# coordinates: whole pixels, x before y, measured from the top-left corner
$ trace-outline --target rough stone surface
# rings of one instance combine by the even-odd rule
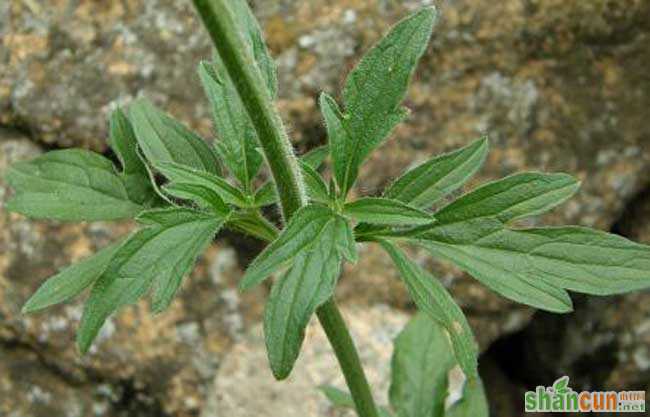
[[[569,222],[610,229],[650,244],[650,221],[643,202],[650,183],[650,140],[646,120],[650,103],[650,42],[650,1],[474,0],[342,0],[327,1],[253,0],[280,70],[280,107],[299,153],[326,141],[316,99],[321,90],[337,95],[348,70],[393,21],[422,5],[436,3],[441,19],[406,100],[413,113],[361,172],[358,194],[379,194],[388,181],[412,164],[463,145],[483,133],[491,136],[491,152],[484,168],[468,187],[521,170],[568,171],[584,181],[580,195],[551,214],[526,224]],[[214,401],[228,402],[214,387],[249,386],[242,376],[247,364],[236,356],[258,358],[253,370],[259,374],[267,368],[257,332],[249,326],[261,316],[264,290],[241,297],[233,287],[256,246],[234,239],[212,245],[170,311],[152,318],[143,303],[125,310],[110,323],[93,353],[80,359],[73,346],[74,331],[81,309],[79,301],[29,318],[18,314],[21,305],[45,277],[132,229],[132,224],[69,224],[32,221],[0,210],[0,415],[32,416],[119,415],[215,415]],[[99,2],[87,0],[0,1],[0,126],[10,129],[0,132],[0,203],[7,198],[1,175],[10,162],[36,156],[44,148],[78,146],[106,151],[106,116],[113,107],[143,94],[209,138],[209,110],[195,71],[198,61],[211,55],[208,37],[199,29],[189,1],[147,0]],[[560,372],[574,372],[579,383],[615,387],[648,387],[648,293],[602,299],[578,298],[576,313],[563,317],[536,315],[531,326],[516,336],[534,352],[564,343],[560,361],[551,355],[531,354],[528,363],[543,365],[536,381],[525,380],[494,364],[495,386],[512,393],[514,385],[548,383]],[[337,296],[351,308],[352,321],[363,327],[371,322],[393,327],[389,318],[377,318],[377,304],[386,303],[385,312],[410,311],[414,308],[384,253],[369,244],[357,269],[346,268]],[[449,265],[434,262],[418,251],[413,258],[430,269],[445,283],[467,313],[483,349],[528,325],[534,312],[501,299]],[[315,391],[308,389],[309,370],[297,377],[303,397],[292,397],[287,388],[250,380],[250,391],[272,389],[280,400],[271,403],[274,408],[286,401],[308,405],[313,415],[332,415]],[[518,416],[513,398],[494,398],[501,417]],[[384,354],[372,354],[368,364],[371,369],[386,369]],[[606,365],[584,370],[584,364],[605,358]],[[374,333],[358,330],[360,340]],[[307,351],[320,361],[327,355]],[[253,342],[246,350],[240,340]]]
[[[206,408],[201,417],[243,417],[253,415],[263,417],[272,417],[280,415],[287,417],[318,416],[351,417],[355,414],[348,411],[334,410],[328,400],[316,388],[322,384],[332,385],[344,390],[345,384],[332,350],[323,331],[314,318],[308,327],[302,352],[289,378],[281,383],[277,382],[268,368],[262,326],[258,325],[251,328],[233,348],[220,367]],[[408,321],[408,316],[398,310],[383,306],[378,305],[371,307],[345,309],[343,314],[358,345],[359,354],[378,403],[386,405],[392,350],[392,341]]]
[[[60,146],[82,146],[102,150],[106,148],[107,115],[114,107],[143,94],[164,106],[166,110],[197,127],[204,102],[195,98],[202,97],[196,70],[199,60],[211,56],[207,34],[197,29],[195,16],[188,1],[119,1],[103,2],[58,0],[45,3],[36,1],[3,2],[2,46],[4,71],[0,74],[0,122],[22,127],[43,142]]]

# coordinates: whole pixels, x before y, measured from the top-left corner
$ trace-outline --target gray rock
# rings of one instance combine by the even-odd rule
[[[262,325],[253,326],[240,342],[234,345],[219,369],[206,407],[201,417],[241,417],[253,415],[261,417],[273,417],[281,415],[288,417],[317,416],[329,416],[352,417],[354,412],[334,410],[329,402],[316,388],[321,384],[333,385],[341,389],[346,388],[333,352],[322,329],[314,318],[306,331],[306,337],[300,356],[290,377],[281,383],[275,380],[267,364]],[[392,349],[392,341],[407,322],[409,317],[395,309],[378,305],[370,308],[350,308],[343,311],[358,349],[376,400],[380,404],[387,404],[387,397]]]

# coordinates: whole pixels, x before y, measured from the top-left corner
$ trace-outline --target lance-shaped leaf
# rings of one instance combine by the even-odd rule
[[[105,271],[95,283],[85,307],[76,341],[81,352],[86,352],[107,318],[119,308],[136,302],[153,286],[152,310],[161,311],[169,305],[184,276],[189,273],[196,259],[200,255],[224,222],[225,218],[186,209],[166,209],[146,212],[137,219],[146,227],[134,233],[115,253]]]
[[[164,186],[163,189],[166,193],[174,197],[195,202],[199,207],[213,210],[216,214],[224,216],[228,214],[230,210],[220,196],[214,190],[203,185],[186,183],[173,183]]]
[[[256,131],[243,105],[235,87],[220,58],[217,54],[214,63],[202,62],[199,67],[199,74],[205,91],[213,108],[214,124],[219,140],[215,145],[216,149],[229,170],[248,191],[251,182],[258,172],[263,158],[257,150],[259,144]],[[277,91],[277,80],[276,67],[265,44],[260,27],[248,5],[246,0],[236,0],[229,3],[236,21],[236,26],[240,29],[242,37],[245,41],[266,84],[271,97],[275,98]]]
[[[256,190],[254,197],[255,206],[260,207],[268,206],[277,202],[278,198],[275,186],[272,180],[264,183],[261,187]]]
[[[304,337],[305,328],[315,310],[332,296],[340,272],[341,258],[336,241],[338,237],[334,221],[328,221],[316,241],[309,250],[303,250],[296,257],[290,269],[274,283],[265,309],[264,326],[267,351],[273,375],[279,380],[286,378],[290,373],[298,356]]]
[[[434,217],[430,214],[426,212],[409,206],[399,201],[382,198],[367,197],[361,198],[345,205],[343,212],[344,214],[352,217],[358,221],[367,223],[384,225],[405,226],[424,225],[434,222]]]
[[[355,405],[353,397],[348,393],[337,388],[329,385],[324,385],[319,387],[319,389],[327,398],[331,402],[333,406],[344,409],[348,409],[355,410]],[[378,409],[379,417],[393,417],[392,413],[384,407],[379,406]]]
[[[267,349],[272,371],[277,379],[284,379],[289,375],[298,356],[304,337],[304,330],[316,309],[332,296],[340,271],[343,257],[355,262],[357,256],[355,243],[351,236],[351,228],[344,218],[329,211],[329,217],[318,237],[309,248],[300,250],[296,256],[290,269],[274,283],[265,311],[264,325]]]
[[[328,224],[334,222],[335,216],[331,209],[323,206],[311,205],[302,208],[296,212],[278,238],[266,247],[253,261],[249,266],[240,284],[242,290],[248,289],[264,280],[272,273],[285,266],[302,251],[309,250],[320,238],[322,232],[326,229]]]
[[[565,201],[577,190],[579,183],[569,175],[561,174],[521,173],[483,186],[465,195],[436,213],[437,223],[421,235],[424,239],[419,242],[433,253],[452,262],[498,293],[515,301],[556,312],[566,312],[572,309],[571,299],[563,288],[548,283],[529,271],[526,263],[518,265],[514,256],[522,260],[518,254],[501,249],[512,244],[504,237],[511,232],[504,225],[513,220],[542,213]]]
[[[554,312],[568,312],[572,310],[572,302],[567,292],[561,287],[550,284],[533,271],[529,270],[525,254],[521,254],[517,248],[513,251],[502,248],[504,230],[488,233],[486,238],[480,238],[475,242],[464,243],[452,241],[445,236],[446,242],[439,242],[439,236],[434,231],[424,236],[425,240],[417,241],[420,245],[428,249],[433,255],[452,262],[491,289],[509,299],[538,308]],[[479,225],[474,225],[474,229],[478,229]]]
[[[418,208],[428,208],[445,196],[461,187],[465,182],[471,178],[482,165],[487,154],[488,148],[487,138],[482,138],[467,146],[456,151],[438,156],[408,171],[399,178],[385,191],[384,196],[391,199],[398,200]]]
[[[235,87],[223,66],[202,62],[199,67],[199,74],[204,88],[212,106],[214,126],[218,139],[215,143],[215,148],[219,154],[221,159],[235,178],[246,188],[250,187],[251,182],[258,172],[262,162],[262,156],[257,150],[259,143],[256,131],[243,105]]]
[[[300,157],[300,160],[310,166],[312,169],[316,170],[322,165],[329,153],[329,148],[326,144],[312,149]]]
[[[521,218],[541,214],[562,203],[574,195],[581,184],[570,175],[560,173],[556,174],[550,174],[534,172],[527,172],[513,175],[484,185],[463,196],[437,213],[436,217],[441,225],[450,224],[479,219],[492,219],[505,223]]]
[[[391,364],[391,382],[389,392],[389,397],[391,405],[399,417],[417,417],[444,416],[444,403],[447,392],[448,380],[448,373],[455,364],[446,333],[443,327],[438,324],[423,313],[418,313],[408,324],[395,340],[395,348]]]
[[[400,105],[406,93],[410,79],[421,56],[424,52],[430,36],[436,15],[435,8],[425,8],[398,23],[384,38],[367,53],[348,76],[343,93],[344,111],[340,111],[334,100],[325,94],[321,96],[320,104],[327,127],[334,166],[334,174],[343,196],[351,188],[357,178],[359,167],[368,154],[382,142],[399,122],[405,119],[407,112]]]
[[[122,178],[116,174],[113,164],[101,155],[86,150],[75,149],[49,152],[30,161],[15,163],[7,172],[6,179],[17,193],[6,205],[7,210],[17,212],[33,218],[46,218],[69,221],[110,220],[133,217],[142,210],[142,206],[130,199]]]
[[[441,325],[442,325],[449,335],[457,361],[465,374],[472,379],[477,377],[477,366],[478,348],[474,339],[472,331],[462,311],[441,283],[434,277],[408,258],[403,251],[388,241],[382,241],[381,244],[391,257],[408,289],[410,295],[419,309]]]
[[[201,186],[213,191],[222,199],[227,203],[246,208],[249,204],[244,194],[238,189],[230,184],[224,179],[216,175],[200,170],[194,169],[188,166],[169,162],[163,162],[155,164],[155,168],[159,171],[174,184],[189,184],[197,186]]]
[[[335,224],[337,237],[336,241],[339,251],[345,259],[352,263],[357,263],[358,257],[357,246],[352,228],[349,222],[344,218],[337,215],[335,219]]]
[[[253,209],[245,209],[234,212],[230,215],[226,226],[230,228],[250,235],[258,238],[266,242],[271,242],[275,240],[279,233],[276,227],[260,214],[259,210]]]
[[[129,106],[129,116],[140,148],[149,162],[154,165],[165,162],[173,162],[191,167],[195,169],[219,175],[219,169],[217,159],[211,148],[204,140],[171,117],[155,108],[147,99],[138,99]]]
[[[30,298],[23,307],[22,312],[24,314],[31,313],[69,300],[77,296],[85,289],[94,283],[97,278],[102,274],[107,267],[113,256],[119,247],[117,243],[109,246],[75,264],[67,267],[47,280]]]
[[[137,140],[132,126],[125,113],[119,108],[111,113],[109,124],[109,145],[116,155],[122,167],[122,171],[126,174],[138,174],[147,175],[146,169],[144,164],[141,160],[137,153]]]
[[[311,200],[324,203],[328,203],[330,199],[327,185],[319,173],[304,162],[300,162],[300,166],[302,171],[308,195]]]
[[[241,31],[244,39],[252,54],[257,65],[268,88],[269,93],[272,98],[275,98],[277,91],[277,71],[275,63],[270,54],[267,47],[260,27],[246,0],[232,0],[229,3],[236,21],[236,25]]]
[[[109,145],[116,155],[122,167],[121,175],[130,199],[143,205],[147,206],[151,206],[158,200],[157,195],[151,183],[147,169],[137,151],[137,140],[131,124],[124,112],[119,108],[111,113],[109,127]]]
[[[544,291],[548,295],[564,293],[565,289],[595,295],[609,295],[650,288],[650,247],[638,244],[616,235],[580,227],[556,227],[518,230],[500,229],[472,242],[451,242],[446,234],[442,237],[435,229],[422,236],[427,240],[421,243],[435,254],[451,261],[499,293],[516,301],[551,311],[570,311],[570,301],[562,295],[556,304],[553,299],[545,300]]]
[[[427,230],[417,233],[418,243],[427,248],[435,255],[451,261],[500,294],[513,300],[549,311],[564,312],[571,310],[571,301],[565,290],[601,295],[619,293],[650,287],[650,248],[611,234],[579,227],[539,228],[518,230],[506,227],[505,222],[543,212],[566,200],[577,189],[577,182],[562,174],[549,175],[529,173],[517,175],[486,185],[452,203],[436,214],[437,223]]]

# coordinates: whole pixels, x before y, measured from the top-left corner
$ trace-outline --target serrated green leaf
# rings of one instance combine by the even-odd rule
[[[208,208],[212,210],[216,213],[225,216],[231,211],[219,195],[214,190],[203,185],[184,183],[172,183],[163,186],[163,190],[168,194],[174,197],[186,200],[194,201],[200,208]]]
[[[79,149],[72,149],[49,152],[30,161],[20,162],[11,166],[6,175],[7,181],[17,193],[6,205],[7,210],[17,212],[33,218],[47,218],[68,221],[81,221],[110,220],[133,217],[144,208],[130,199],[123,181],[116,173],[112,162],[97,153]]]
[[[301,250],[290,269],[274,283],[265,309],[264,328],[267,351],[271,368],[276,379],[281,380],[288,377],[298,356],[304,337],[305,328],[315,310],[332,296],[340,271],[342,257],[338,250],[335,222],[330,220],[325,224],[316,241],[309,250]]]
[[[293,216],[278,238],[265,248],[249,266],[240,284],[240,289],[246,290],[260,283],[271,274],[284,266],[302,251],[310,249],[325,229],[327,225],[333,221],[334,213],[327,207],[315,205],[309,205],[298,210]]]
[[[445,413],[445,417],[489,417],[490,415],[488,404],[484,389],[483,382],[479,379],[471,381],[467,381],[463,391],[463,397],[457,402],[452,405]]]
[[[462,311],[441,283],[433,276],[409,259],[403,251],[388,241],[382,241],[381,245],[390,255],[408,289],[409,293],[419,310],[423,312],[443,326],[449,335],[452,344],[456,359],[464,373],[471,379],[478,377],[477,370],[478,347],[474,339],[473,333]]]
[[[502,223],[506,223],[518,219],[541,214],[562,203],[574,195],[580,185],[579,181],[569,175],[560,173],[552,174],[533,172],[526,172],[513,175],[484,185],[463,196],[436,213],[436,217],[441,224],[450,224],[488,218]]]
[[[130,199],[145,206],[150,206],[155,204],[158,199],[156,192],[150,181],[146,166],[138,154],[137,149],[137,140],[131,124],[127,117],[119,107],[111,113],[109,127],[109,145],[114,152],[120,162],[122,169],[121,176]]]
[[[539,308],[556,312],[570,312],[572,305],[566,290],[602,295],[620,293],[650,287],[650,248],[611,234],[579,227],[517,229],[507,228],[504,222],[544,212],[565,200],[576,190],[577,182],[566,175],[520,174],[482,187],[446,207],[436,214],[437,223],[414,236],[420,244],[430,250],[434,255],[451,261],[495,291],[510,299]]]
[[[258,238],[266,242],[272,242],[277,238],[279,233],[276,227],[262,216],[256,209],[247,209],[235,212],[230,215],[227,225],[227,227]]]
[[[340,252],[346,260],[352,263],[356,263],[358,260],[357,246],[352,228],[348,221],[344,218],[340,216],[336,216],[335,224],[336,228],[337,237],[336,241]]]
[[[405,118],[407,113],[400,105],[406,93],[410,79],[421,56],[424,52],[431,34],[436,15],[435,9],[431,7],[422,9],[398,23],[384,38],[367,53],[348,76],[343,93],[345,113],[341,112],[333,99],[326,95],[321,95],[321,107],[327,127],[334,168],[334,173],[342,195],[346,195],[356,180],[360,165],[372,150],[382,143],[395,126]]]
[[[255,128],[243,105],[235,87],[222,64],[218,66],[203,61],[199,67],[199,73],[203,86],[212,106],[214,126],[218,137],[215,147],[225,165],[232,174],[244,188],[250,187],[252,181],[259,171],[262,161],[262,156],[256,149],[260,146]]]
[[[109,125],[109,145],[116,155],[122,167],[122,171],[126,174],[134,174],[138,173],[146,176],[146,170],[144,165],[137,154],[137,140],[131,124],[124,112],[119,108],[111,113]]]
[[[85,289],[94,283],[97,278],[102,274],[120,245],[121,244],[117,243],[109,246],[75,264],[67,267],[47,280],[30,298],[25,304],[22,309],[23,314],[32,313],[69,300],[80,294]]]
[[[147,99],[138,99],[129,106],[129,118],[131,122],[140,148],[149,162],[154,166],[164,162],[171,162],[185,165],[203,171],[218,175],[219,171],[217,158],[208,144],[201,138],[168,115],[158,110]]]
[[[153,296],[152,309],[156,312],[161,311],[169,305],[183,278],[191,269],[196,259],[200,255],[224,222],[224,218],[187,209],[175,208],[145,212],[137,218],[145,227],[136,232],[117,250],[107,268],[95,283],[85,307],[76,341],[81,352],[86,353],[107,318],[121,307],[137,302],[153,285]]]
[[[261,187],[257,189],[254,196],[255,206],[258,207],[262,207],[270,205],[276,203],[278,200],[276,189],[274,183],[270,181],[264,183]]]
[[[401,202],[384,198],[367,197],[361,198],[345,205],[343,211],[344,214],[352,217],[359,222],[384,225],[405,226],[424,225],[434,222],[434,217],[430,214],[421,210],[409,206]]]
[[[200,170],[194,169],[188,166],[170,162],[159,162],[153,166],[174,184],[184,184],[199,185],[215,192],[221,199],[227,203],[242,207],[248,207],[249,205],[245,195],[238,189],[230,184],[222,178],[207,172]]]
[[[433,255],[452,262],[488,287],[505,297],[524,304],[549,311],[562,313],[572,311],[572,302],[567,292],[560,287],[548,283],[537,274],[528,270],[528,265],[525,253],[520,253],[519,249],[501,248],[505,232],[509,235],[509,231],[504,229],[495,233],[490,232],[486,239],[481,238],[478,244],[457,242],[454,238],[444,237],[447,242],[440,242],[435,232],[426,235],[426,240],[421,240],[417,243],[428,249]],[[475,225],[476,230],[481,225]]]
[[[434,254],[452,262],[498,293],[515,301],[555,312],[572,311],[572,300],[563,288],[550,284],[528,271],[527,264],[510,264],[517,259],[523,260],[517,249],[511,246],[514,251],[502,249],[510,244],[504,234],[510,235],[510,230],[504,228],[506,223],[513,220],[542,213],[563,202],[576,192],[579,182],[564,174],[521,173],[483,186],[465,195],[436,213],[437,223],[421,235],[420,243]]]
[[[395,181],[384,193],[384,197],[401,201],[417,208],[428,208],[445,196],[461,187],[482,166],[488,151],[488,138],[482,138],[467,146],[456,151],[438,156],[408,171]]]
[[[277,71],[275,63],[270,54],[267,47],[260,27],[246,0],[233,0],[228,3],[232,9],[236,22],[236,27],[240,28],[244,39],[252,54],[266,84],[271,97],[275,98],[277,91]]]
[[[472,243],[454,245],[449,242],[441,243],[439,234],[435,231],[425,234],[426,246],[436,253],[441,253],[450,259],[455,257],[466,266],[459,265],[478,278],[495,284],[497,274],[512,281],[519,278],[539,287],[545,286],[596,295],[618,294],[650,287],[650,247],[638,244],[616,235],[580,227],[555,227],[517,230],[502,229],[482,238],[478,244]],[[525,291],[521,288],[523,300],[515,300],[541,308],[549,308],[526,299]],[[464,259],[470,255],[475,259]]]
[[[217,53],[214,63],[202,62],[199,67],[199,73],[202,83],[212,105],[213,111],[215,128],[220,139],[215,145],[216,150],[227,167],[247,192],[251,191],[252,180],[257,175],[263,158],[257,151],[259,144],[256,131],[245,109],[233,82],[225,68],[221,59]],[[244,44],[248,49],[254,59],[250,64],[258,67],[267,87],[270,99],[274,99],[277,93],[277,77],[275,63],[271,57],[264,41],[260,27],[248,5],[246,0],[236,0],[229,3],[237,27],[241,33]]]
[[[316,170],[322,165],[329,153],[329,145],[323,145],[312,149],[300,157],[300,160],[308,165],[313,169]]]
[[[398,417],[417,417],[440,416],[444,415],[444,403],[447,392],[448,378],[448,371],[453,367],[455,363],[445,330],[438,324],[423,313],[417,313],[395,340],[395,348],[391,364],[392,372],[389,393],[390,404]]]
[[[324,181],[320,174],[304,162],[300,162],[300,166],[302,171],[308,195],[311,200],[319,202],[327,203],[330,199],[327,185]]]
[[[319,389],[335,407],[341,408],[354,409],[355,407],[354,400],[350,394],[335,387],[328,385],[323,385],[319,387]],[[392,413],[384,407],[378,407],[378,412],[380,417],[393,417]]]

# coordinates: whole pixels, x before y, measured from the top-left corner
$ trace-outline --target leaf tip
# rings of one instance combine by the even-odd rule
[[[82,333],[78,333],[76,341],[77,350],[81,356],[85,356],[88,352],[92,344],[92,340],[87,337],[85,337]]]
[[[486,134],[481,137],[476,141],[478,145],[479,148],[487,148],[489,149],[490,144],[490,140],[489,135]]]
[[[26,315],[31,314],[35,312],[39,309],[37,305],[36,307],[30,298],[23,306],[21,309],[21,313],[22,315]]]
[[[338,105],[335,99],[323,90],[319,96],[319,106],[322,111],[334,112],[338,117],[340,112]]]
[[[422,8],[414,13],[410,18],[423,18],[423,23],[431,29],[432,29],[435,22],[437,18],[438,13],[437,9],[435,5],[431,5]]]
[[[544,308],[545,310],[553,312],[559,314],[568,314],[574,312],[574,307],[573,302],[570,297],[565,290],[566,299],[563,298],[554,308]]]
[[[152,302],[150,306],[150,311],[151,309],[152,314],[156,315],[160,314],[165,311],[171,302],[171,300],[166,300],[155,298]]]
[[[272,373],[274,377],[277,381],[282,381],[286,379],[287,379],[291,372],[292,368],[291,366],[287,367],[288,366],[281,366],[275,365],[271,362],[271,367]]]

